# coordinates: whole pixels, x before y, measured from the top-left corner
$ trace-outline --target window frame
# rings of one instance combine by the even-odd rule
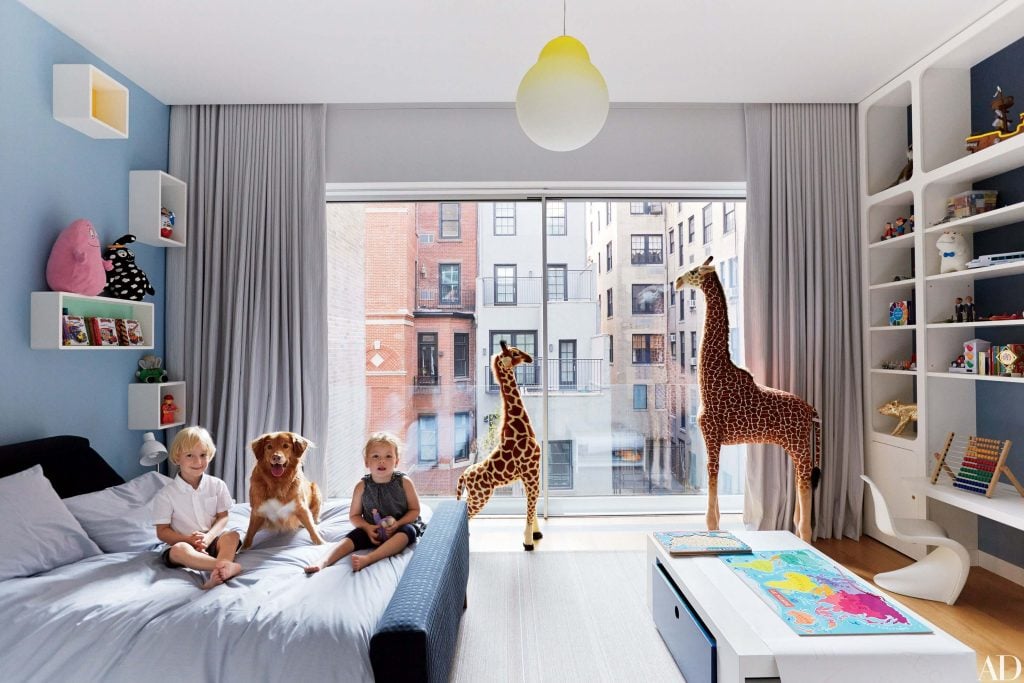
[[[656,265],[664,265],[664,235],[653,233],[636,233],[630,235],[630,263],[635,266]],[[653,247],[656,242],[658,247]]]
[[[548,302],[557,301],[568,301],[568,264],[548,264],[545,280],[545,296]],[[553,296],[552,285],[552,275],[559,273],[561,276],[561,296],[557,297]]]
[[[494,202],[493,231],[494,236],[516,236],[516,202],[512,202]],[[511,207],[510,215],[505,214],[507,207]],[[501,225],[501,229],[499,232],[499,220]],[[502,212],[499,216],[499,206]],[[511,230],[507,232],[504,230]]]
[[[461,239],[461,203],[457,202],[438,202],[438,236],[439,240],[450,240],[452,241]],[[445,207],[451,207],[455,206],[455,218],[445,218]],[[455,235],[446,234],[446,224],[451,224],[454,223],[455,231]]]
[[[665,306],[664,285],[659,283],[631,283],[631,309],[632,315],[665,315]],[[642,295],[644,292],[652,289],[656,287],[659,298],[655,299],[653,305],[649,307],[652,310],[643,310],[643,306],[638,307],[638,293]],[[656,304],[660,301],[660,307]]]
[[[518,264],[494,264],[494,287],[493,298],[495,306],[515,306],[518,304],[517,287],[518,283],[517,270]],[[511,279],[511,300],[499,299],[499,280],[503,281]],[[505,269],[510,267],[512,274],[510,279],[508,276],[499,276],[499,269]]]
[[[664,335],[660,333],[633,333],[631,337],[632,345],[632,364],[647,366],[665,364]],[[660,344],[655,343],[660,340]]]
[[[459,307],[462,303],[461,296],[462,292],[461,287],[461,263],[456,263],[448,262],[446,263],[438,263],[438,305],[449,305]],[[444,277],[445,269],[454,268],[457,277],[454,284],[444,282]],[[454,288],[457,295],[454,302],[449,302],[445,301],[445,287]]]
[[[546,234],[549,236],[567,236],[567,205],[565,201],[559,200],[554,201],[547,201],[546,207]],[[552,208],[560,208],[560,213],[552,213]],[[554,231],[552,227],[561,226],[561,232]]]
[[[572,490],[574,485],[573,476],[574,472],[573,453],[573,441],[570,439],[548,440],[547,485],[549,490]],[[552,480],[553,473],[559,468],[565,468],[564,480],[568,483],[565,485],[556,485]],[[564,462],[559,462],[557,458],[563,455],[567,457]]]
[[[472,412],[468,411],[458,411],[453,414],[453,462],[465,462],[469,460],[470,454],[470,446],[472,441],[473,427],[473,421]],[[464,432],[465,437],[463,449],[460,449],[459,442],[460,432]],[[462,424],[466,425],[463,430]],[[459,455],[464,451],[464,455]]]
[[[437,463],[439,454],[438,433],[438,415],[435,413],[422,413],[417,415],[417,461],[424,463]],[[427,434],[432,434],[433,458],[425,457],[425,441],[424,436]],[[424,425],[432,422],[432,429],[425,429]]]
[[[632,385],[633,387],[633,393],[632,402],[634,411],[647,411],[649,403],[648,398],[648,385],[643,383],[636,383]],[[643,405],[637,405],[641,403]]]
[[[422,386],[437,386],[439,378],[438,355],[439,347],[439,335],[437,331],[429,332],[425,332],[421,331],[417,333],[417,367],[416,384]],[[433,366],[433,373],[425,373],[424,354],[432,349],[430,361]]]
[[[713,227],[712,204],[708,203],[702,209],[703,244],[708,245],[712,242],[713,236]]]
[[[469,346],[469,333],[461,332],[453,332],[453,375],[455,379],[468,379],[470,376],[469,369],[470,365],[469,358],[470,353]],[[460,363],[464,368],[464,373],[460,375]],[[460,359],[460,350],[462,357]]]

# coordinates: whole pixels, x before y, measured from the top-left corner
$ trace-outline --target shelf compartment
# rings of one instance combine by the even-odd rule
[[[934,233],[939,234],[947,230],[954,230],[966,235],[970,235],[1019,222],[1024,221],[1024,202],[1009,205],[991,211],[933,226],[926,229],[926,234]]]
[[[52,108],[54,119],[90,137],[100,139],[123,139],[129,136],[129,89],[91,64],[53,64]]]
[[[177,178],[159,170],[139,170],[129,172],[129,230],[140,242],[160,247],[185,247],[187,239],[187,184]],[[161,236],[161,208],[166,208],[174,213],[175,221],[171,238]]]
[[[154,349],[154,304],[145,302],[124,300],[106,297],[96,297],[63,292],[42,291],[31,293],[31,332],[30,345],[32,349],[72,351],[95,350],[118,351],[133,351]],[[65,307],[71,315],[134,319],[141,324],[144,344],[137,346],[63,346],[63,312]]]
[[[906,374],[872,374],[870,394],[870,408],[869,426],[872,432],[871,439],[881,438],[891,443],[899,444],[903,447],[910,448],[907,442],[914,442],[917,438],[917,424],[912,422],[906,426],[902,434],[894,436],[890,433],[896,426],[898,422],[897,418],[879,413],[878,409],[891,400],[897,400],[905,404],[917,403],[916,373]]]
[[[128,428],[135,430],[145,430],[150,431],[171,428],[185,424],[186,408],[186,383],[182,381],[171,381],[163,383],[138,383],[129,385],[128,406]],[[171,394],[177,407],[174,423],[161,424],[161,409],[163,396],[167,394]]]
[[[872,250],[905,249],[912,249],[914,246],[914,234],[910,233],[892,239],[873,242],[868,243],[868,248]]]
[[[1022,274],[1024,270],[1024,260],[1021,261],[986,267],[970,269],[948,273],[926,276],[927,283],[958,281],[975,281]]]
[[[866,138],[867,192],[872,195],[889,190],[900,192],[899,185],[890,188],[907,162],[906,151],[910,140],[908,120],[908,110],[911,105],[912,95],[911,85],[908,80],[894,86],[890,91],[869,106],[865,119],[867,134]]]
[[[916,374],[916,371],[906,370],[882,369],[883,363],[899,363],[912,360],[912,356],[916,353],[913,335],[873,335],[870,344],[870,366],[872,373],[885,374]]]
[[[872,330],[884,327],[895,329],[903,329],[912,328],[914,325],[901,325],[897,326],[889,325],[891,304],[897,301],[909,301],[916,307],[914,280],[891,283],[892,286],[871,287],[869,291],[869,302],[871,318],[870,322]],[[916,321],[917,311],[913,310],[911,319]]]

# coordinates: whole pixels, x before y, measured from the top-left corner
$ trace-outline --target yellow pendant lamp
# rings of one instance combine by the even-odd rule
[[[570,151],[580,148],[595,138],[605,123],[609,107],[609,96],[603,76],[591,62],[585,46],[577,39],[564,34],[548,42],[542,50],[536,64],[525,74],[518,88],[516,99],[516,111],[519,124],[528,137],[539,146],[552,151]]]

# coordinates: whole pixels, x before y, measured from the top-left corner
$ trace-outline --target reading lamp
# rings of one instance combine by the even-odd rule
[[[535,65],[529,69],[522,79],[516,95],[516,113],[521,128],[535,144],[552,151],[572,151],[588,143],[600,132],[607,118],[609,103],[607,87],[602,75],[591,62],[586,47],[577,39],[565,34],[565,4],[563,0],[563,35],[553,39],[544,46]]]
[[[146,432],[143,436],[143,443],[139,451],[140,458],[139,463],[144,466],[157,466],[168,457],[168,450],[164,444],[155,440],[154,432]]]

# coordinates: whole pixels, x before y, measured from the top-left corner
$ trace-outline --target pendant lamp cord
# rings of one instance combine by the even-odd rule
[[[563,0],[563,36],[567,35],[566,34],[566,0]]]

